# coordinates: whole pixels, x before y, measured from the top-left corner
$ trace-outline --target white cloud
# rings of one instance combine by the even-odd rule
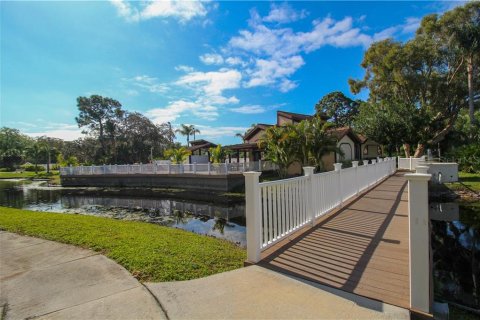
[[[336,20],[328,16],[323,18],[312,21],[312,28],[307,31],[296,31],[292,28],[279,26],[280,23],[291,22],[304,17],[307,13],[295,11],[286,4],[279,5],[273,4],[267,16],[262,18],[254,8],[250,11],[249,28],[241,30],[229,40],[227,47],[222,51],[225,56],[232,56],[224,61],[231,65],[237,64],[243,68],[244,80],[243,87],[268,86],[275,87],[282,92],[287,92],[298,86],[297,82],[291,79],[295,72],[305,64],[303,55],[320,49],[325,46],[331,46],[339,48],[356,47],[366,48],[373,42],[400,35],[414,32],[418,26],[420,19],[413,17],[407,18],[403,24],[392,26],[373,34],[368,34],[359,27],[355,26],[355,23],[362,23],[366,17],[362,16],[356,19],[347,16],[340,20]],[[266,25],[265,22],[277,22],[277,25]],[[232,57],[242,56],[241,63]]]
[[[219,115],[219,106],[238,103],[240,101],[234,96],[228,98],[220,95],[206,95],[202,94],[197,96],[195,101],[182,99],[171,102],[166,106],[161,108],[155,108],[147,111],[146,114],[153,122],[158,124],[168,122],[173,122],[184,115],[192,115],[198,118],[210,121],[216,120]]]
[[[203,54],[205,55],[201,55],[199,58],[204,64],[209,65],[220,65],[224,63],[224,60],[222,56],[218,54]]]
[[[235,108],[229,109],[233,112],[244,114],[258,114],[266,112],[266,109],[263,107],[259,105],[245,105],[247,106],[243,106]]]
[[[232,66],[239,65],[245,66],[246,64],[241,58],[237,57],[229,57],[225,59],[225,61],[226,63]]]
[[[412,33],[416,32],[416,31],[420,25],[421,21],[421,19],[416,17],[409,17],[407,18],[406,19],[404,24],[403,24],[401,29],[402,33]]]
[[[45,136],[49,137],[62,139],[68,141],[74,140],[85,136],[81,133],[81,129],[76,125],[65,124],[57,123],[48,123],[43,126],[44,130],[35,132],[24,132],[29,136],[34,137],[38,137]]]
[[[198,103],[204,105],[210,105],[208,104],[215,105],[220,105],[235,104],[239,103],[239,99],[236,96],[226,97],[219,95],[205,95],[201,94],[203,95],[199,95],[196,101]]]
[[[160,83],[157,78],[146,75],[139,75],[132,78],[124,78],[122,79],[130,84],[139,88],[141,88],[148,91],[152,93],[167,93],[165,92],[169,91],[169,87],[167,84],[161,83]]]
[[[218,108],[214,106],[208,105],[202,105],[195,102],[182,100],[178,100],[170,103],[165,107],[161,108],[155,108],[147,111],[146,116],[150,118],[153,122],[159,124],[163,123],[176,121],[181,115],[187,112],[192,114],[200,118],[208,120],[215,120],[218,116]]]
[[[285,78],[284,78],[279,85],[279,90],[284,93],[289,91],[297,87],[298,85],[298,83]]]
[[[195,127],[199,129],[201,132],[202,138],[215,140],[213,139],[224,137],[234,137],[236,133],[243,133],[248,129],[247,127],[231,126],[223,126],[215,127],[196,124],[195,123]]]
[[[274,2],[271,6],[271,9],[267,17],[263,17],[263,21],[267,22],[286,23],[293,22],[306,17],[307,13],[304,9],[298,12],[285,3],[277,6]]]
[[[221,95],[222,91],[229,89],[234,89],[239,87],[242,76],[239,70],[222,68],[218,71],[208,72],[192,72],[187,74],[179,79],[175,84],[181,85],[185,85],[192,88],[202,91],[208,95]]]
[[[257,59],[254,70],[250,74],[250,80],[245,83],[245,87],[251,87],[268,85],[280,82],[280,90],[283,92],[289,91],[295,87],[287,78],[297,71],[304,63],[303,58],[298,55],[279,59],[275,58],[271,58],[270,60],[262,59]]]
[[[124,18],[128,21],[133,22],[155,18],[174,18],[184,23],[196,17],[205,17],[208,11],[204,2],[198,1],[167,0],[155,1],[130,2],[122,0],[111,0],[111,3],[116,7],[118,15]]]
[[[179,65],[175,67],[176,72],[177,71],[190,72],[196,71],[195,70],[193,67],[184,65]]]

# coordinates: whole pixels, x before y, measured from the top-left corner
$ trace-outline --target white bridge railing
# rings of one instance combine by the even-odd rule
[[[419,161],[420,163],[425,160],[424,157],[418,158],[408,157],[410,158],[404,158],[398,157],[398,169],[415,170],[415,168],[419,165]]]
[[[277,166],[269,161],[263,161],[259,161],[242,163],[230,163],[184,164],[139,164],[117,165],[88,166],[66,167],[60,168],[60,175],[65,176],[92,175],[108,175],[141,174],[198,174],[215,175],[236,174],[248,171],[265,171],[276,170]]]
[[[341,206],[343,202],[354,196],[395,172],[396,168],[396,158],[386,158],[371,161],[365,160],[363,165],[358,166],[358,161],[353,161],[353,168],[341,169],[342,164],[335,164],[335,171],[313,174],[314,167],[304,167],[305,176],[275,181],[259,183],[260,172],[245,172],[247,240],[247,259],[254,263],[259,261],[261,252],[309,223],[313,225],[315,220],[333,209]]]

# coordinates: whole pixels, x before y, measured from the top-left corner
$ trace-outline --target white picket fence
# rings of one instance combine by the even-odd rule
[[[417,158],[410,157],[408,158],[404,158],[398,157],[398,169],[415,170],[415,169],[419,164],[419,162],[421,162],[425,160],[425,157]]]
[[[277,169],[276,165],[269,161],[261,161],[243,163],[195,164],[172,164],[168,163],[162,164],[139,164],[117,165],[88,166],[66,167],[60,168],[60,175],[65,176],[92,175],[105,175],[128,174],[195,174],[218,175],[241,173],[247,171],[268,171]]]
[[[313,174],[314,167],[304,167],[305,176],[275,181],[259,183],[260,172],[245,172],[247,236],[247,259],[254,263],[259,261],[261,252],[297,230],[308,224],[313,224],[317,218],[324,215],[333,209],[340,207],[342,203],[395,172],[396,168],[396,158],[385,158],[371,161],[365,160],[363,165],[358,166],[358,161],[353,161],[353,168],[341,169],[342,164],[335,164],[335,171]]]

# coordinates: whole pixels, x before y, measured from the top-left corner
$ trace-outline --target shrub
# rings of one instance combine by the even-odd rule
[[[25,171],[33,172],[36,171],[44,171],[47,169],[43,166],[37,165],[37,166],[30,164],[26,164],[28,165],[22,165],[21,168]]]
[[[449,154],[448,157],[452,157],[458,162],[459,166],[459,170],[466,172],[472,173],[476,173],[480,172],[480,144],[471,144],[469,145],[465,145],[458,148]]]
[[[7,168],[0,168],[0,172],[14,172],[15,170],[15,168],[11,168],[9,167]]]

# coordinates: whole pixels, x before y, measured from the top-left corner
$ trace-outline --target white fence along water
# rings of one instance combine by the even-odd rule
[[[140,174],[201,174],[214,175],[237,174],[247,171],[265,171],[276,170],[277,166],[269,161],[263,161],[259,161],[243,163],[221,163],[215,164],[211,163],[203,164],[176,164],[164,163],[142,164],[114,165],[90,166],[64,167],[60,168],[60,175],[65,176],[92,175]]]
[[[335,171],[313,174],[314,167],[304,167],[305,176],[268,182],[259,183],[260,172],[245,172],[247,236],[247,259],[254,263],[259,261],[261,252],[297,230],[308,224],[314,224],[315,220],[332,210],[341,206],[343,202],[349,199],[395,172],[396,168],[396,158],[386,158],[371,161],[365,160],[363,165],[358,166],[358,161],[352,161],[353,167],[345,169],[341,169],[342,164],[335,164]]]
[[[420,163],[425,160],[424,157],[418,158],[408,157],[410,158],[404,158],[398,157],[398,169],[415,170],[415,168],[419,165],[419,161]]]

